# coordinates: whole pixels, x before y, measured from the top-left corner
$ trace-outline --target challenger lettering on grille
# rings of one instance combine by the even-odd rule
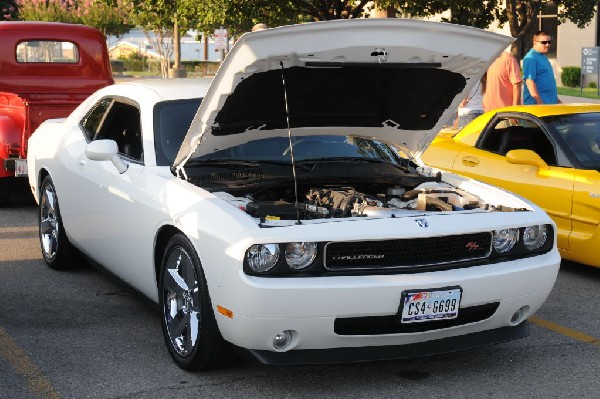
[[[382,259],[386,256],[383,254],[360,254],[356,255],[347,255],[335,256],[331,258],[334,260],[363,260],[378,259]]]
[[[456,235],[370,241],[335,242],[327,243],[324,248],[324,267],[329,270],[362,270],[395,269],[409,270],[425,266],[450,265],[487,258],[492,250],[492,235],[489,231]]]

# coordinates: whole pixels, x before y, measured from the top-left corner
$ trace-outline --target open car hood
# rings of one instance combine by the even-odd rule
[[[243,35],[232,48],[217,73],[206,96],[202,102],[174,163],[175,168],[181,168],[189,158],[205,155],[253,140],[269,137],[288,135],[288,125],[293,135],[327,134],[367,136],[398,147],[414,158],[424,151],[444,124],[452,118],[461,102],[484,73],[491,62],[512,42],[513,38],[474,28],[450,24],[406,19],[356,19],[312,23],[275,28]]]

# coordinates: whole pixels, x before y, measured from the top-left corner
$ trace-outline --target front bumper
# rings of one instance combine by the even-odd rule
[[[211,297],[218,325],[224,339],[241,348],[248,349],[252,356],[266,363],[286,363],[334,361],[354,361],[379,359],[394,358],[437,353],[485,345],[526,336],[522,320],[536,312],[550,293],[556,279],[560,263],[558,252],[554,250],[540,256],[483,266],[434,272],[412,274],[297,278],[260,278],[245,276],[239,268],[227,267],[220,287],[211,287]],[[385,317],[397,314],[402,292],[406,290],[439,288],[456,285],[463,289],[460,309],[489,304],[497,304],[492,314],[480,320],[447,327],[410,332],[347,334],[336,332],[336,320],[352,318]],[[294,332],[291,343],[283,349],[274,349],[273,338],[285,330]],[[217,306],[232,310],[233,317],[229,318],[215,311]],[[525,309],[523,317],[516,320],[512,318],[519,309]],[[424,348],[432,342],[431,350]]]
[[[264,350],[242,350],[243,354],[263,364],[278,365],[318,364],[335,363],[345,363],[388,360],[400,359],[446,353],[462,350],[471,349],[522,338],[529,335],[529,324],[526,320],[515,326],[502,328],[424,342],[404,345],[348,348],[338,348],[318,350],[296,350],[282,353]]]

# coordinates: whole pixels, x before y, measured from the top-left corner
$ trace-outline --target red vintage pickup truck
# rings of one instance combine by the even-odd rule
[[[0,207],[7,205],[11,197],[12,187],[15,177],[27,176],[26,155],[28,138],[42,122],[48,119],[65,117],[86,98],[98,89],[113,83],[111,68],[104,35],[95,28],[81,25],[46,22],[21,22],[0,22],[0,104]]]

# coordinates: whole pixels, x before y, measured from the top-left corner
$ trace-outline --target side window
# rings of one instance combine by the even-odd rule
[[[79,51],[77,46],[71,42],[67,42],[43,40],[34,40],[19,43],[16,48],[16,60],[20,63],[68,63],[70,64],[79,62]]]
[[[141,131],[140,111],[136,105],[116,99],[106,98],[98,102],[98,103],[91,112],[82,121],[81,125],[85,135],[90,140],[108,139],[113,140],[117,143],[120,154],[132,160],[139,161],[143,161],[143,151]]]
[[[170,166],[174,161],[201,101],[200,97],[194,99],[176,100],[160,102],[154,107],[154,139],[157,165],[162,166]]]
[[[85,137],[88,142],[92,141],[98,132],[103,121],[106,113],[112,103],[113,100],[109,98],[104,98],[97,103],[93,108],[91,112],[87,114],[81,122],[81,127],[83,131]]]
[[[483,150],[503,155],[512,150],[519,149],[527,149],[535,152],[549,165],[556,165],[557,161],[556,152],[553,144],[539,126],[530,120],[514,118],[500,118],[491,126],[486,131],[478,142],[476,146]]]

